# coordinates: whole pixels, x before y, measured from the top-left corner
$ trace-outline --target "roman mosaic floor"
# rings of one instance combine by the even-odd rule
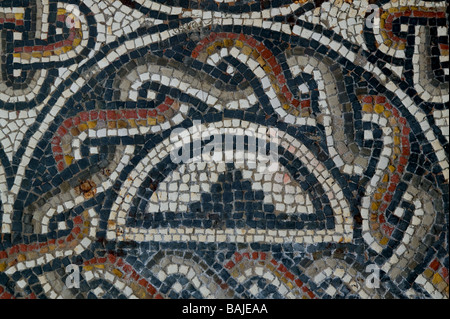
[[[353,299],[449,299],[449,41],[448,37],[449,13],[446,1],[393,0],[272,0],[4,0],[0,2],[0,226],[0,298],[158,298]]]

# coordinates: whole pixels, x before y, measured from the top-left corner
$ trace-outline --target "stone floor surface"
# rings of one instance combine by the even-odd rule
[[[449,13],[447,1],[389,0],[265,0],[1,0],[0,11],[0,298],[105,298],[135,298],[352,299],[449,299]]]

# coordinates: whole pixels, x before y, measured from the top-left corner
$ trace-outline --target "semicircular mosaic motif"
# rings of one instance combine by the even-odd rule
[[[394,298],[449,299],[449,186],[449,70],[448,5],[446,1],[392,0],[211,1],[113,0],[4,0],[0,4],[0,298],[72,298],[265,299]]]

